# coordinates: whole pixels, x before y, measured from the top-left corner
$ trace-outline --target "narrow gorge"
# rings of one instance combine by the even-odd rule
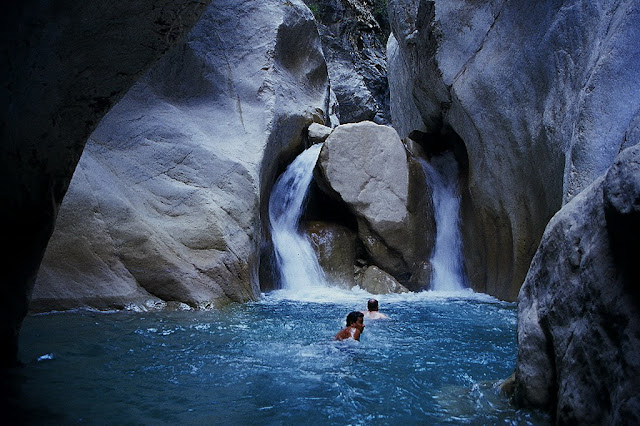
[[[640,373],[640,304],[634,260],[640,252],[640,89],[639,2],[552,1],[528,4],[512,1],[332,0],[172,2],[152,1],[126,6],[111,2],[81,7],[72,0],[57,8],[47,2],[5,5],[2,67],[7,70],[2,111],[3,216],[9,229],[3,309],[3,365],[12,367],[18,360],[18,333],[27,314],[80,309],[145,313],[226,312],[243,319],[236,305],[259,311],[255,303],[271,303],[273,290],[314,287],[334,288],[339,307],[362,294],[398,302],[397,314],[412,315],[401,298],[466,291],[491,297],[503,328],[503,306],[517,306],[517,358],[501,389],[513,406],[546,412],[553,423],[625,424],[640,421],[640,394],[634,387]],[[300,314],[286,303],[275,307],[293,317]]]

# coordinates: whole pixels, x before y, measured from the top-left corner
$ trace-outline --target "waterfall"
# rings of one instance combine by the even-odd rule
[[[460,216],[459,212],[460,200],[457,181],[458,177],[457,163],[451,152],[443,155],[433,157],[431,163],[421,160],[424,172],[432,187],[433,195],[433,200],[436,228],[436,240],[434,250],[430,261],[433,268],[431,280],[433,290],[442,291],[451,291],[460,290],[466,287],[465,282],[462,259],[462,241],[460,233]]]
[[[311,287],[325,286],[326,280],[310,242],[306,236],[299,231],[299,220],[303,212],[304,204],[312,177],[313,172],[322,144],[316,144],[304,151],[290,164],[282,175],[277,180],[272,191],[269,203],[269,216],[272,238],[277,264],[281,277],[282,286],[286,289],[307,289]]]

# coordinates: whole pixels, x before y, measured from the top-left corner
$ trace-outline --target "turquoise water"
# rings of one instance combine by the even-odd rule
[[[368,320],[360,342],[332,340],[350,310],[364,310],[368,296],[365,292],[333,291],[324,294],[292,295],[280,290],[267,295],[257,302],[232,305],[218,311],[190,311],[145,313],[125,312],[107,313],[89,312],[57,313],[27,317],[21,332],[21,360],[27,365],[21,370],[20,403],[32,423],[55,424],[329,424],[544,424],[546,419],[532,412],[514,410],[495,385],[513,372],[516,356],[516,306],[474,293],[443,294],[431,293],[379,296],[381,311],[392,317],[387,320]]]

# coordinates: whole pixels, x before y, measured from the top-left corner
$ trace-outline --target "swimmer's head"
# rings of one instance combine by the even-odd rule
[[[346,326],[348,327],[357,322],[360,317],[364,318],[364,314],[362,312],[356,311],[352,311],[347,315],[346,320]]]
[[[369,312],[370,311],[378,311],[379,307],[378,306],[378,301],[375,299],[370,299],[367,304]]]

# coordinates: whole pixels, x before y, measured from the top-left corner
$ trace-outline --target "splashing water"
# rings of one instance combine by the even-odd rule
[[[306,236],[299,231],[299,220],[303,212],[304,204],[313,175],[313,170],[323,144],[316,144],[301,153],[287,168],[275,183],[269,202],[269,215],[272,237],[278,268],[280,272],[282,287],[291,290],[297,289],[301,290],[321,286],[326,286],[326,280],[310,242]]]
[[[460,198],[458,194],[457,175],[457,165],[452,153],[439,156],[434,156],[431,163],[421,160],[422,167],[432,187],[436,229],[436,240],[434,250],[430,261],[433,267],[432,280],[432,289],[438,291],[453,291],[462,289],[466,287],[463,269],[462,256],[462,243],[459,224],[460,218],[459,214]]]
[[[516,305],[469,292],[465,297],[444,297],[442,292],[424,292],[380,296],[381,308],[392,319],[368,321],[360,342],[332,340],[349,311],[365,308],[367,295],[334,290],[332,298],[314,302],[291,301],[280,297],[285,290],[277,290],[254,302],[230,305],[220,310],[202,311],[97,313],[93,312],[58,313],[27,317],[21,330],[20,355],[26,366],[15,372],[21,388],[15,394],[20,404],[19,418],[26,424],[78,424],[289,425],[315,423],[325,425],[456,425],[549,425],[551,421],[530,411],[514,408],[496,385],[513,372],[516,359]]]

